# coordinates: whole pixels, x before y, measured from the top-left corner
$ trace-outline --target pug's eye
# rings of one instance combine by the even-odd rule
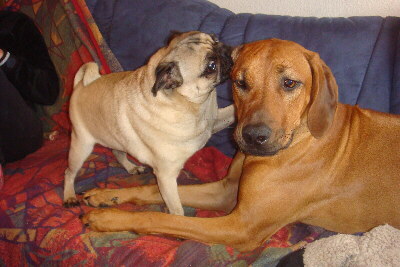
[[[235,80],[234,83],[238,88],[242,90],[246,90],[247,88],[247,86],[244,80]]]
[[[217,65],[215,61],[213,60],[211,60],[208,64],[205,71],[207,73],[212,73],[216,71],[217,69]]]
[[[283,86],[284,84],[284,89],[288,91],[290,91],[296,88],[300,83],[300,82],[294,80],[288,79],[284,79]]]

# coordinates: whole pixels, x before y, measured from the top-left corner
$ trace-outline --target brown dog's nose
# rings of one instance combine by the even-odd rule
[[[263,124],[256,124],[252,125],[248,125],[243,128],[242,132],[242,136],[245,142],[250,145],[261,145],[265,143],[269,138],[271,134],[271,130],[267,125]]]

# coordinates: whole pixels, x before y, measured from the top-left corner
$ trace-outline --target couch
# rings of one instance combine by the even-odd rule
[[[66,168],[69,143],[70,123],[68,119],[68,104],[75,72],[84,62],[95,61],[100,65],[102,74],[125,70],[132,70],[144,64],[151,54],[163,45],[171,30],[185,31],[198,30],[216,34],[220,40],[232,46],[267,38],[277,38],[291,40],[319,53],[324,61],[331,67],[339,86],[339,98],[341,102],[381,111],[400,114],[400,17],[370,17],[326,18],[275,16],[264,14],[236,14],[205,0],[122,0],[118,1],[100,0],[46,0],[8,0],[5,9],[23,12],[31,17],[40,29],[47,43],[50,55],[60,77],[62,91],[56,104],[40,108],[46,134],[46,139],[42,148],[19,161],[2,166],[3,175],[0,170],[0,266],[25,266],[32,265],[69,266],[73,265],[98,266],[115,265],[138,266],[256,266],[276,266],[281,258],[307,243],[322,237],[335,234],[318,227],[296,223],[284,227],[257,249],[244,253],[223,245],[212,245],[158,235],[139,236],[132,232],[98,233],[86,229],[79,220],[79,215],[93,209],[84,205],[73,208],[62,207],[63,174]],[[222,179],[226,173],[236,148],[232,138],[232,128],[228,128],[212,136],[207,145],[188,160],[178,179],[179,184],[202,183]],[[81,170],[75,182],[76,192],[83,192],[95,187],[115,188],[155,183],[153,174],[130,175],[119,165],[109,149],[97,145]],[[217,87],[218,103],[222,107],[232,103],[229,81]],[[149,210],[166,212],[165,205],[146,205],[122,204],[119,208],[138,211]],[[186,216],[210,217],[223,215],[223,212],[202,210],[184,207]]]

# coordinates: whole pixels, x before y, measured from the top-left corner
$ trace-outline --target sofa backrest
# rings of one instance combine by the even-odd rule
[[[276,38],[291,40],[299,43],[310,50],[316,51],[332,70],[339,84],[339,100],[343,103],[351,104],[386,112],[400,113],[400,45],[399,41],[400,17],[370,17],[324,18],[276,16],[257,14],[237,14],[204,0],[153,0],[141,1],[124,0],[116,1],[98,0],[87,2],[92,14],[111,49],[125,70],[131,70],[145,64],[150,55],[163,45],[171,30],[185,31],[198,30],[215,34],[225,43],[234,46],[261,39]],[[230,84],[228,82],[218,87],[219,104],[224,107],[232,102]],[[229,138],[229,133],[222,138]]]
[[[392,90],[391,101],[391,108],[390,112],[398,114],[400,114],[400,31],[397,36],[397,42],[395,43],[396,49],[396,54],[394,58],[395,66],[394,65],[393,80]]]

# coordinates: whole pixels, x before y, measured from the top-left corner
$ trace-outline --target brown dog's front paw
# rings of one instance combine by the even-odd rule
[[[95,207],[106,207],[118,204],[120,204],[119,199],[119,197],[115,195],[116,191],[115,189],[106,189],[96,188],[86,192],[83,196],[83,200],[85,203],[87,205]]]
[[[101,213],[105,212],[104,211],[100,209],[98,210],[94,210],[80,217],[81,220],[84,225],[92,230],[97,231],[102,231],[100,226],[100,228],[97,227],[98,223],[96,222],[102,221],[96,218],[99,217],[101,218]]]
[[[128,225],[126,225],[125,218],[128,216],[129,212],[111,208],[109,209],[96,209],[89,212],[81,217],[81,220],[84,225],[92,230],[97,231],[103,232],[108,231],[120,231],[127,230]]]
[[[65,200],[64,199],[63,206],[66,208],[70,208],[75,207],[80,205],[80,203],[77,198],[73,197],[71,197],[69,198]]]

